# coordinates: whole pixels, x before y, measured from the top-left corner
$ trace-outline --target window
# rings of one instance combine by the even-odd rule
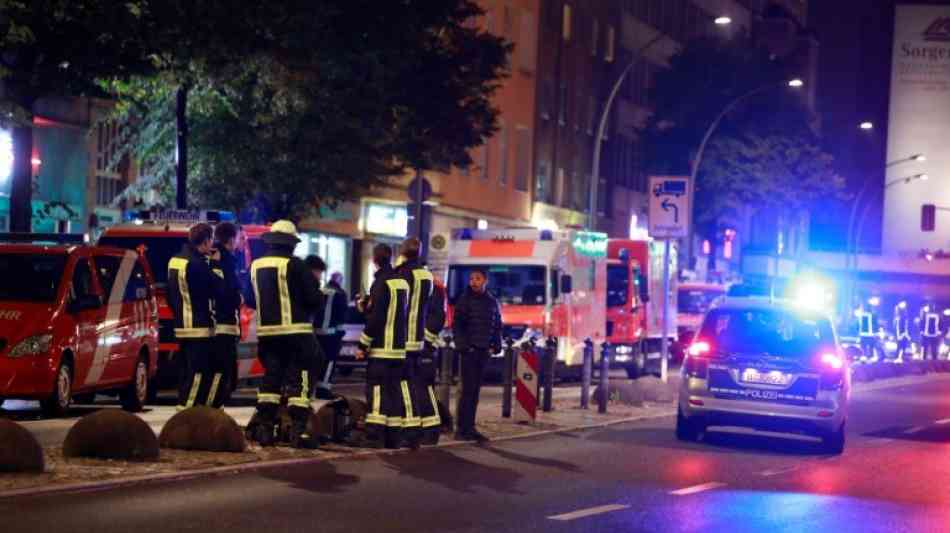
[[[540,160],[537,165],[535,184],[535,192],[536,200],[545,203],[551,203],[552,189],[550,181],[549,168],[548,161]]]
[[[540,115],[542,119],[549,120],[551,117],[552,108],[554,100],[554,95],[553,80],[547,78],[542,82],[542,87],[540,107]]]
[[[121,178],[109,176],[96,176],[96,199],[97,205],[106,206],[112,205],[115,199],[125,188],[125,183]]]
[[[97,296],[92,281],[92,273],[87,259],[79,259],[76,264],[73,272],[71,294],[74,299],[79,299],[84,297]]]
[[[595,18],[592,19],[591,34],[591,40],[590,44],[591,52],[591,56],[596,57],[598,53],[599,37],[599,20]]]
[[[51,302],[56,298],[66,261],[66,254],[49,255],[39,254],[23,254],[5,253],[0,255],[0,301],[9,302]]]
[[[108,301],[111,297],[112,289],[117,277],[120,264],[120,258],[115,256],[100,255],[95,257],[94,261],[101,286],[105,297]]]
[[[572,37],[572,9],[570,4],[565,4],[563,7],[562,30],[562,36],[564,41],[570,41]]]
[[[719,309],[710,311],[703,323],[699,337],[707,341],[715,352],[732,353],[767,353],[771,356],[793,359],[815,356],[821,349],[834,346],[834,335],[830,322],[826,319],[805,314],[800,315],[778,310],[740,309]]]
[[[528,180],[532,151],[531,136],[529,128],[518,126],[516,130],[516,164],[514,184],[516,190],[528,192]]]
[[[449,302],[454,303],[465,291],[468,285],[471,272],[477,269],[487,274],[488,287],[500,303],[506,305],[544,305],[546,301],[546,270],[545,266],[521,265],[485,264],[487,265],[452,265],[449,269],[447,288]]]
[[[503,120],[500,120],[499,125],[498,139],[499,147],[499,161],[498,176],[499,182],[503,187],[507,185],[508,175],[508,130]]]
[[[125,303],[147,300],[149,296],[148,282],[140,261],[136,260],[127,285],[123,300]]]
[[[564,168],[559,167],[557,170],[554,195],[558,204],[563,206],[568,203],[569,199],[567,198],[566,189],[566,176]]]
[[[118,151],[118,138],[122,131],[115,122],[101,122],[96,125],[97,142],[96,171],[96,205],[111,206],[114,200],[125,188],[125,184],[121,174],[117,171],[115,164]]]
[[[613,62],[615,58],[615,29],[613,25],[608,25],[607,30],[606,36],[607,42],[606,40],[605,60],[608,62]]]
[[[535,71],[537,41],[535,34],[534,15],[528,11],[521,12],[520,23],[520,32],[518,46],[520,67],[522,71],[529,73]]]
[[[607,270],[607,307],[615,308],[626,306],[629,296],[629,283],[630,277],[629,266],[620,264],[622,265],[608,265]]]

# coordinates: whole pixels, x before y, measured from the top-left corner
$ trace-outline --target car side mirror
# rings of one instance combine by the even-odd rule
[[[573,289],[572,284],[572,277],[569,275],[562,275],[560,282],[560,294],[571,294]]]
[[[101,303],[99,297],[95,295],[86,295],[78,297],[71,300],[68,305],[68,311],[73,314],[100,307]]]

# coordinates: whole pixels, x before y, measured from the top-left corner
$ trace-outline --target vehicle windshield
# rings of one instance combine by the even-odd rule
[[[137,250],[140,245],[145,245],[145,254],[157,286],[164,287],[167,282],[167,271],[169,260],[181,250],[186,241],[185,237],[161,237],[153,236],[131,237],[115,237],[106,235],[99,239],[98,244],[102,246],[110,246],[132,250]]]
[[[607,268],[607,307],[621,307],[627,304],[629,294],[629,284],[630,274],[629,267],[625,265],[609,265]]]
[[[1,254],[0,254],[0,301],[45,302],[51,302],[55,300],[67,259],[66,255]]]
[[[791,358],[811,357],[824,347],[834,346],[834,335],[828,319],[810,316],[800,316],[790,312],[778,310],[743,309],[715,309],[708,314],[703,324],[699,337],[710,343],[713,353],[730,354],[767,355]]]
[[[516,305],[542,305],[546,304],[545,277],[545,267],[530,265],[452,265],[449,269],[449,276],[447,288],[450,303],[454,303],[460,295],[464,293],[469,283],[469,276],[473,270],[480,270],[487,273],[488,279],[488,288],[501,304]]]
[[[678,292],[677,305],[677,309],[679,313],[692,314],[702,314],[706,312],[714,302],[725,295],[723,291],[715,289],[700,289],[680,288]]]

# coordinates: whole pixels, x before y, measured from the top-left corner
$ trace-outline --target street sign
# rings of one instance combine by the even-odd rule
[[[516,399],[515,412],[515,420],[519,422],[535,422],[537,415],[539,388],[539,380],[540,358],[534,350],[522,350],[518,357],[516,365],[515,395]]]
[[[651,176],[649,192],[649,234],[656,239],[670,239],[688,237],[690,218],[690,194],[689,179],[685,177]]]

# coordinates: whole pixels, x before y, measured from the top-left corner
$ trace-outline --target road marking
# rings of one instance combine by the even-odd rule
[[[946,419],[942,419],[935,421],[935,424],[940,425],[950,424],[950,418],[944,418]]]
[[[717,482],[711,482],[672,491],[668,494],[682,496],[689,495],[722,487],[726,485],[725,483]]]
[[[908,429],[903,432],[904,434],[908,434],[909,435],[918,433],[928,428],[925,426],[916,426]]]
[[[797,470],[801,467],[797,466],[788,466],[790,467],[785,467],[767,470],[760,473],[761,476],[765,477],[769,477],[773,476],[792,472]]]
[[[577,519],[620,510],[628,509],[630,505],[614,504],[609,505],[599,506],[558,515],[549,516],[548,519],[560,521],[568,521]]]

